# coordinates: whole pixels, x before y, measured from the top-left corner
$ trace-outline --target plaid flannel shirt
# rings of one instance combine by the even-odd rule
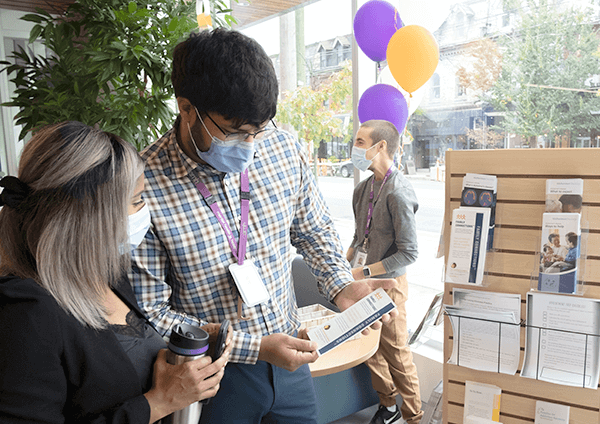
[[[291,273],[291,263],[296,251],[302,255],[317,278],[319,291],[330,301],[353,279],[338,236],[300,145],[289,133],[279,130],[267,139],[256,140],[256,157],[248,169],[250,185],[250,208],[246,257],[254,261],[270,295],[270,301],[253,307],[243,306],[243,319],[239,319],[237,310],[238,292],[228,270],[229,265],[236,262],[221,226],[190,178],[190,173],[195,172],[216,199],[238,242],[240,222],[240,173],[224,174],[192,160],[179,148],[175,127],[141,153],[146,162],[144,198],[151,211],[152,225],[138,249],[132,255],[132,269],[130,276],[138,302],[158,331],[166,338],[174,324],[184,322],[190,324],[220,323],[225,319],[231,320],[234,330],[231,362],[256,363],[262,336],[279,332],[293,335],[299,327],[296,301]]]

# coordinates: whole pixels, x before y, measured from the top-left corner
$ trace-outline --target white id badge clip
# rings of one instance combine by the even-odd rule
[[[248,307],[252,307],[269,300],[270,298],[269,294],[262,279],[259,274],[257,268],[251,260],[245,259],[242,266],[236,263],[229,265],[229,270],[234,280],[244,302]]]
[[[367,252],[365,248],[361,246],[360,246],[356,249],[352,264],[352,268],[356,268],[360,267],[361,268],[365,266],[367,257]]]

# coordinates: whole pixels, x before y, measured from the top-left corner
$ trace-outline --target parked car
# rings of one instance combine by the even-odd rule
[[[340,162],[339,170],[338,171],[339,175],[340,175],[345,178],[350,177],[352,177],[354,172],[354,167],[351,161],[352,160],[348,160]]]

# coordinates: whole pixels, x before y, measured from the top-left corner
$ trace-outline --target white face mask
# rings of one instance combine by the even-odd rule
[[[151,220],[150,215],[149,208],[146,203],[140,210],[133,214],[129,215],[128,230],[130,249],[133,250],[137,248],[141,243],[145,235],[149,229],[151,224]]]

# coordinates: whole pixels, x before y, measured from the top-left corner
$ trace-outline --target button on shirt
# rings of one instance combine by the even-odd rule
[[[140,305],[160,333],[167,337],[173,325],[182,322],[190,324],[221,323],[225,318],[233,322],[233,348],[230,360],[234,362],[255,363],[258,358],[261,337],[273,333],[295,334],[299,326],[295,295],[291,274],[291,261],[300,252],[317,278],[319,291],[330,301],[353,279],[338,236],[300,145],[289,133],[278,130],[268,138],[255,141],[257,154],[249,167],[250,201],[248,240],[246,258],[252,259],[270,295],[270,301],[253,307],[242,306],[242,319],[238,319],[238,292],[228,270],[229,265],[236,262],[220,224],[190,178],[192,172],[203,182],[216,199],[238,242],[240,223],[240,174],[225,174],[193,161],[179,148],[174,128],[141,153],[146,162],[146,190],[144,198],[151,211],[152,225],[138,249],[132,254],[133,262],[130,278]]]

